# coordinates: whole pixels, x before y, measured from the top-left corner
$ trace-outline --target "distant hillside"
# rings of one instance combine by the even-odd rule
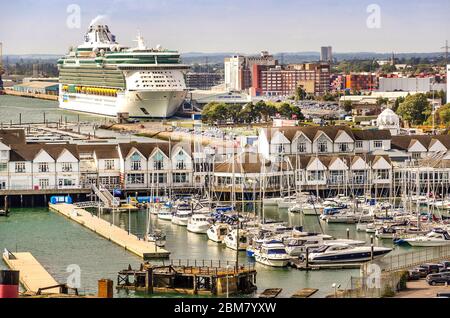
[[[223,64],[225,58],[239,53],[236,52],[223,52],[213,53],[189,52],[187,53],[182,53],[183,63],[190,64],[204,64],[208,61],[208,64]],[[286,64],[291,63],[298,63],[316,61],[320,58],[320,52],[281,52],[274,54],[275,58]],[[41,61],[48,62],[56,62],[63,54],[59,55],[51,54],[28,54],[24,55],[5,55],[3,60],[9,63],[26,62],[24,63],[31,62]],[[334,53],[333,57],[339,61],[345,60],[362,59],[389,59],[392,55],[392,53],[358,52],[352,53]],[[396,53],[395,58],[404,58],[408,59],[412,57],[429,58],[443,57],[443,53],[439,52],[432,52],[428,53]],[[253,56],[258,55],[258,53],[253,54],[246,54],[244,55]]]
[[[210,64],[222,64],[225,58],[233,55],[237,53],[202,53],[197,52],[193,53],[182,53],[183,62],[189,64],[205,64],[206,60]],[[320,52],[287,52],[285,53],[278,53],[274,54],[275,58],[286,64],[291,63],[299,63],[317,61],[320,59]],[[371,59],[382,60],[391,58],[392,53],[359,52],[358,52],[352,53],[334,53],[333,57],[339,61],[345,60],[364,59]],[[424,57],[433,58],[442,57],[444,53],[438,52],[431,52],[429,53],[395,53],[395,57],[408,59],[414,57],[426,58]],[[249,56],[257,55],[259,54],[245,54]]]

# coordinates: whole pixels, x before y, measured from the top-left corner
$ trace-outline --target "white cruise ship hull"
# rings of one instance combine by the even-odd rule
[[[117,113],[128,113],[129,117],[134,118],[167,118],[173,116],[184,101],[186,95],[186,91],[128,91],[124,94],[120,94],[116,97],[93,95],[74,93],[67,93],[60,91],[59,104],[60,108],[73,111],[82,112],[106,116],[117,117]]]

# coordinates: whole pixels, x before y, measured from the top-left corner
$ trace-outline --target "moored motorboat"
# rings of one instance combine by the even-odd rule
[[[254,254],[256,262],[260,263],[264,265],[275,267],[286,267],[291,259],[291,256],[287,252],[285,248],[284,244],[279,241],[268,241],[270,242],[263,243],[260,248],[256,250]]]
[[[434,229],[426,235],[421,235],[411,238],[404,239],[403,241],[407,243],[412,246],[421,247],[427,247],[446,246],[450,245],[450,237],[449,233],[445,230],[441,229]]]
[[[188,231],[193,233],[202,234],[206,234],[210,226],[210,223],[205,215],[201,214],[195,214],[188,220],[187,229]]]
[[[364,262],[374,259],[380,258],[393,250],[385,247],[373,247],[373,256],[372,253],[372,247],[368,246],[355,246],[347,244],[333,244],[331,245],[324,245],[310,253],[308,259],[310,263],[345,263]]]
[[[216,223],[214,224],[208,228],[207,233],[209,240],[219,243],[223,243],[224,239],[228,235],[230,231],[230,227],[228,224],[222,223]]]
[[[248,247],[249,243],[248,233],[244,230],[240,229],[239,232],[239,240],[237,240],[237,234],[238,234],[236,229],[234,229],[227,235],[226,236],[224,240],[225,243],[228,248],[236,250],[237,249],[245,251]],[[239,244],[236,242],[239,241]]]

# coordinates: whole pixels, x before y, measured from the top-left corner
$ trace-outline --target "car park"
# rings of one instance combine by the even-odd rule
[[[429,274],[426,278],[427,283],[430,285],[434,286],[438,284],[446,284],[450,283],[450,272],[445,272],[441,273]]]

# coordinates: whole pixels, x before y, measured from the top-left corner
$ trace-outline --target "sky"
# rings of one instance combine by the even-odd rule
[[[321,46],[332,46],[334,52],[397,52],[439,52],[446,39],[450,40],[450,0],[239,0],[13,0],[0,0],[0,40],[3,44],[4,54],[65,54],[70,47],[81,44],[87,28],[95,17],[102,16],[101,22],[109,25],[120,44],[134,46],[134,40],[139,30],[147,45],[153,47],[159,44],[166,48],[178,50],[183,53],[194,52],[232,52],[250,54],[266,50],[272,53],[319,51]]]

